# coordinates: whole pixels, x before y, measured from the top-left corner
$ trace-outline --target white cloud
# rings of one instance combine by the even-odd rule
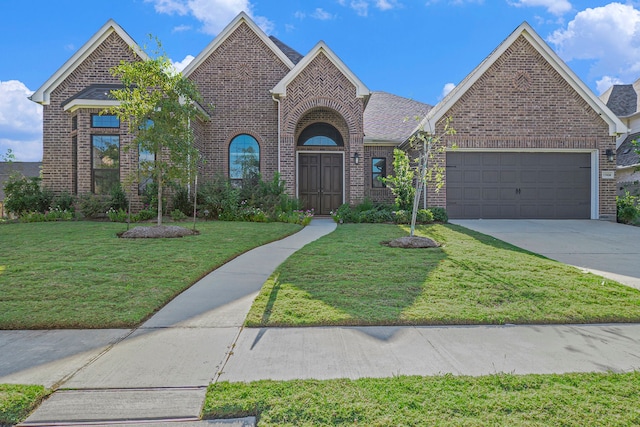
[[[297,11],[295,12],[294,13],[294,17],[301,20],[306,18],[306,13],[302,11]]]
[[[446,83],[443,88],[442,91],[440,100],[441,99],[442,99],[448,95],[456,86],[454,83]]]
[[[7,81],[0,81],[0,136],[0,156],[6,154],[8,149],[12,149],[17,161],[42,161],[42,106],[31,101],[27,98],[34,93],[21,82],[14,79]]]
[[[216,35],[231,21],[242,11],[246,12],[264,31],[268,33],[273,30],[274,26],[272,22],[265,17],[253,15],[252,11],[253,7],[249,0],[146,0],[144,2],[153,3],[155,10],[159,13],[168,14],[191,15],[203,24],[202,31],[208,34]]]
[[[595,78],[602,78],[606,76],[624,81],[634,81],[640,72],[640,11],[636,9],[630,4],[611,3],[605,6],[593,8],[588,8],[580,12],[568,23],[566,28],[557,30],[548,37],[548,41],[555,45],[558,52],[564,60],[569,61],[574,59],[595,61],[591,68],[590,73]]]
[[[172,31],[174,33],[182,32],[191,30],[193,28],[189,25],[181,25],[174,27]]]
[[[330,20],[334,18],[334,15],[326,11],[321,8],[316,8],[312,15],[311,16],[316,19],[321,20]]]
[[[617,78],[609,76],[603,76],[601,79],[596,82],[597,91],[599,96],[612,86],[615,85],[624,83],[623,81]]]
[[[369,11],[369,7],[372,6],[382,11],[385,11],[397,8],[403,5],[397,0],[350,0],[347,4],[347,0],[338,0],[338,4],[342,6],[347,6],[354,10],[357,15],[365,17],[368,16]]]
[[[180,72],[184,70],[194,58],[195,57],[191,55],[187,55],[182,61],[178,62],[171,61],[175,69]]]
[[[515,0],[513,1],[507,1],[510,5],[518,7],[545,7],[548,12],[558,16],[568,12],[572,10],[572,4],[567,0]]]
[[[396,1],[398,0],[376,0],[376,7],[380,10],[384,11],[393,9],[398,7],[401,5]]]
[[[11,149],[16,161],[21,162],[38,162],[42,161],[42,139],[17,140],[0,138],[0,158],[3,158],[10,148]]]
[[[355,12],[356,10],[357,15],[365,17],[368,15],[368,10],[369,4],[367,1],[361,0],[353,0],[350,2],[350,6]]]

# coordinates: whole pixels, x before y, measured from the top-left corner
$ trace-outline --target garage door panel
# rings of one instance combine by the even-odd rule
[[[550,153],[496,152],[487,153],[471,152],[447,153],[447,195],[448,209],[453,208],[448,214],[453,218],[590,218],[591,204],[591,155],[587,153]],[[451,164],[462,165],[452,169]]]

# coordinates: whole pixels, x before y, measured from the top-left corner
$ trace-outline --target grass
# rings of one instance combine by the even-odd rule
[[[461,377],[450,375],[431,377],[402,376],[382,379],[328,380],[261,381],[249,383],[217,383],[209,387],[204,408],[204,419],[258,416],[258,426],[337,426],[341,425],[392,426],[462,426],[593,426],[597,425],[618,426],[640,425],[640,371],[626,374],[596,373],[554,375],[525,375],[498,374],[480,377]]]
[[[335,232],[308,245],[290,257],[267,282],[255,302],[246,320],[247,326],[387,325],[490,324],[640,322],[640,291],[517,248],[488,236],[454,225],[435,225],[419,227],[416,232],[443,243],[443,247],[435,249],[401,249],[382,246],[380,242],[407,234],[405,227],[390,225],[346,224],[338,227]]]
[[[0,240],[3,249],[0,258],[0,329],[110,328],[131,327],[143,321],[206,274],[233,258],[259,245],[276,240],[299,230],[297,225],[278,223],[210,222],[198,223],[200,235],[183,238],[165,239],[118,239],[116,233],[125,229],[125,224],[102,222],[60,222],[56,223],[21,223],[0,225]]]
[[[50,394],[50,391],[41,386],[33,385],[20,385],[0,384],[0,426],[12,426],[24,420],[42,400]]]

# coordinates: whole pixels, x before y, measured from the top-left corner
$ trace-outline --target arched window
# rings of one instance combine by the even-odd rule
[[[344,144],[342,136],[338,130],[330,124],[324,123],[315,123],[306,127],[302,132],[298,140],[298,146],[343,146]]]
[[[240,185],[244,179],[254,177],[258,175],[260,170],[260,148],[258,143],[255,138],[247,134],[242,134],[233,138],[229,146],[229,176],[232,181]]]

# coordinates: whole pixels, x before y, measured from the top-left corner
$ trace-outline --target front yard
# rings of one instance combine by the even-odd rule
[[[418,227],[417,233],[444,243],[440,249],[400,249],[384,246],[379,243],[407,234],[405,226],[362,224],[339,225],[335,232],[308,245],[293,255],[280,267],[263,288],[246,320],[247,326],[388,325],[498,324],[635,322],[640,321],[640,291],[631,288],[523,250],[488,236],[454,225],[434,225]]]
[[[126,224],[102,222],[61,222],[57,223],[21,223],[0,225],[0,240],[2,249],[0,257],[0,329],[114,328],[133,327],[140,323],[209,272],[235,257],[255,247],[281,238],[299,230],[300,226],[281,223],[215,222],[203,222],[196,225],[201,235],[182,238],[162,239],[118,239],[115,234],[126,229]]]

